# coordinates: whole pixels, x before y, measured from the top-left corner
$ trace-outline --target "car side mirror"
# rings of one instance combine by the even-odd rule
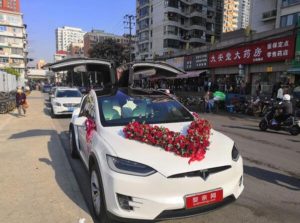
[[[80,127],[85,127],[85,122],[86,124],[87,117],[82,116],[77,118],[76,118],[74,122],[74,125]]]

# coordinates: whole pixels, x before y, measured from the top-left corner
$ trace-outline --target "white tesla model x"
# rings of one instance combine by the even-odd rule
[[[215,130],[211,130],[210,143],[203,160],[189,163],[189,159],[178,156],[159,147],[133,140],[126,139],[123,130],[126,125],[134,120],[139,122],[157,126],[162,126],[185,135],[189,126],[194,119],[190,111],[173,98],[163,92],[126,87],[128,88],[112,87],[99,90],[93,90],[83,98],[80,108],[74,111],[70,125],[70,145],[71,155],[75,157],[79,155],[90,173],[91,198],[96,217],[103,222],[108,222],[112,219],[121,219],[130,221],[157,220],[191,216],[217,208],[236,200],[241,194],[244,188],[243,181],[243,162],[234,142],[226,136]]]

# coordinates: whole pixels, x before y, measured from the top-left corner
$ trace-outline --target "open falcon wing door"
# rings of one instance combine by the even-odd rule
[[[148,79],[171,79],[175,78],[179,75],[181,75],[185,73],[185,72],[166,63],[162,62],[137,62],[135,63],[125,64],[117,68],[117,74],[118,86],[121,87],[129,87],[133,86],[135,80]]]

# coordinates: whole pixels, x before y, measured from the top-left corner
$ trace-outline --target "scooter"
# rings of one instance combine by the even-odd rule
[[[277,108],[274,105],[266,114],[262,120],[260,121],[259,126],[260,130],[265,131],[268,129],[279,131],[284,130],[282,131],[287,131],[292,135],[298,135],[300,132],[300,120],[293,116],[288,117],[284,122],[280,123],[279,123],[274,119],[276,111]]]

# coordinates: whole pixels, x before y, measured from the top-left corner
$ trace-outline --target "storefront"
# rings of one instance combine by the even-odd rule
[[[291,81],[291,77],[287,75],[287,71],[289,68],[294,57],[295,45],[295,35],[290,35],[288,36],[260,41],[250,44],[246,44],[240,47],[234,47],[224,50],[214,51],[209,53],[208,66],[213,79],[219,84],[221,89],[225,90],[228,89],[228,85],[232,85],[233,89],[238,93],[242,85],[248,88],[247,93],[255,94],[257,85],[261,84],[261,93],[271,96],[273,87],[277,82],[288,83]]]

